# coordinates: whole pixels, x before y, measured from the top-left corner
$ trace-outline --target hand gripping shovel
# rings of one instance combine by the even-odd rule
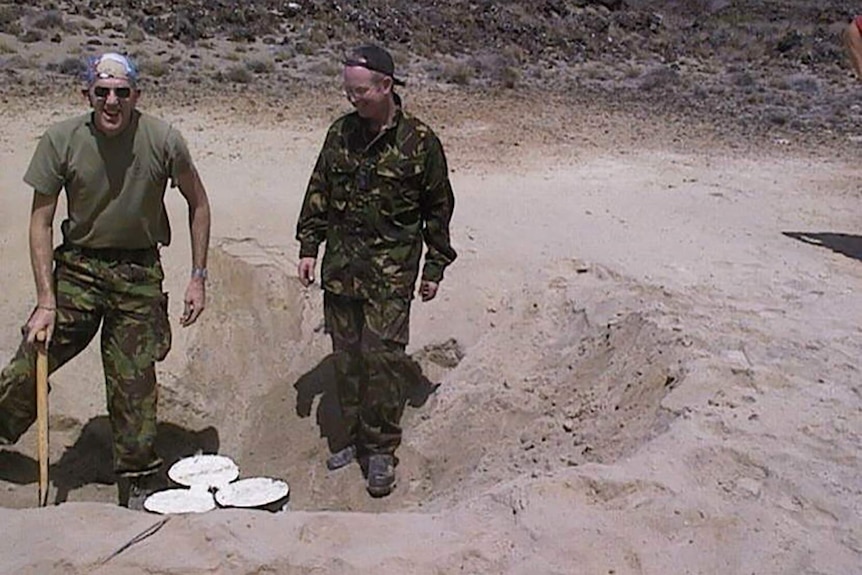
[[[36,377],[37,429],[38,433],[39,488],[39,507],[47,506],[48,486],[49,451],[48,446],[48,360],[45,342],[47,335],[45,331],[39,331],[37,335],[37,340]]]

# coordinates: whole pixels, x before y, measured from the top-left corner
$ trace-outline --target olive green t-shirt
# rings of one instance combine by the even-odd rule
[[[170,244],[171,231],[163,199],[168,181],[176,188],[178,176],[192,167],[192,160],[182,135],[168,123],[135,110],[128,128],[116,137],[108,138],[97,129],[91,113],[53,124],[41,138],[23,180],[39,194],[56,195],[64,188],[67,196],[68,214],[62,225],[64,241],[77,246],[89,248],[138,249]]]

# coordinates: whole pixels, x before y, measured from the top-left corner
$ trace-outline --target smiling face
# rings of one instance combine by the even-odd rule
[[[388,114],[392,87],[392,78],[360,66],[345,66],[343,74],[343,91],[361,117],[374,120],[385,121]]]
[[[95,124],[98,130],[109,137],[117,136],[125,130],[130,123],[140,92],[126,78],[99,78],[85,92],[94,111]]]

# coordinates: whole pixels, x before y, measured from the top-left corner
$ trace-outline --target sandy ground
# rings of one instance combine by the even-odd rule
[[[163,387],[161,444],[171,459],[202,449],[234,457],[245,476],[270,475],[290,482],[291,498],[288,512],[220,510],[202,515],[162,517],[118,508],[107,446],[101,373],[96,345],[54,376],[51,408],[52,504],[36,510],[35,432],[0,453],[0,573],[225,574],[301,573],[712,574],[854,574],[862,564],[862,483],[860,472],[862,385],[859,374],[862,264],[857,166],[794,146],[717,145],[709,134],[556,105],[461,100],[437,93],[417,97],[417,110],[436,127],[448,151],[458,206],[451,230],[460,257],[448,272],[437,301],[415,305],[410,350],[427,378],[407,407],[398,489],[383,501],[367,498],[357,466],[328,473],[322,463],[337,432],[319,290],[302,290],[295,277],[294,227],[304,188],[327,124],[342,108],[333,97],[273,104],[250,101],[191,106],[161,101],[149,107],[184,130],[212,198],[214,219],[209,308],[197,326],[175,332],[175,349],[159,369]],[[11,102],[1,113],[0,160],[4,207],[1,213],[0,357],[10,357],[33,297],[25,230],[30,194],[20,181],[39,133],[51,122],[76,112],[75,103]],[[164,253],[173,318],[178,318],[189,259],[183,202],[173,193],[169,200],[176,240]],[[125,544],[155,525],[158,531],[123,550]]]

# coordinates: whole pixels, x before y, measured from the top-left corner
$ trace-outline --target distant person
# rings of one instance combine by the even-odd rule
[[[154,363],[165,358],[172,344],[167,295],[162,288],[164,275],[160,260],[160,247],[170,244],[171,232],[164,201],[166,186],[178,187],[188,204],[192,262],[181,325],[193,325],[205,307],[206,264],[210,230],[210,210],[207,196],[182,135],[167,122],[135,110],[140,94],[137,69],[127,57],[108,52],[89,61],[83,93],[93,110],[49,127],[40,139],[23,180],[34,189],[29,228],[30,254],[36,286],[36,306],[22,330],[24,338],[15,356],[0,375],[0,444],[12,444],[31,426],[36,416],[34,369],[36,333],[45,330],[50,372],[56,370],[82,351],[101,327],[101,350],[113,444],[113,469],[128,486],[128,507],[141,508],[144,498],[154,489],[162,461],[155,452],[157,391]],[[61,189],[66,193],[68,214],[62,224],[62,243],[54,249],[53,223]]]
[[[336,120],[330,127],[310,179],[297,226],[297,238],[300,243],[299,278],[304,286],[312,284],[319,245],[327,242],[321,268],[325,328],[332,338],[339,401],[351,443],[328,459],[327,466],[335,470],[358,458],[366,474],[368,492],[373,496],[387,496],[395,486],[396,450],[403,438],[400,423],[408,387],[416,372],[405,351],[409,334],[409,314],[425,243],[425,259],[418,292],[424,302],[435,298],[446,267],[457,258],[450,242],[449,225],[455,203],[441,142],[428,126],[401,108],[401,99],[393,89],[405,83],[395,77],[393,57],[381,47],[369,45],[354,49],[343,63],[343,91],[356,110]]]
[[[843,35],[843,42],[852,67],[858,78],[862,79],[862,15],[858,15],[844,28]]]

